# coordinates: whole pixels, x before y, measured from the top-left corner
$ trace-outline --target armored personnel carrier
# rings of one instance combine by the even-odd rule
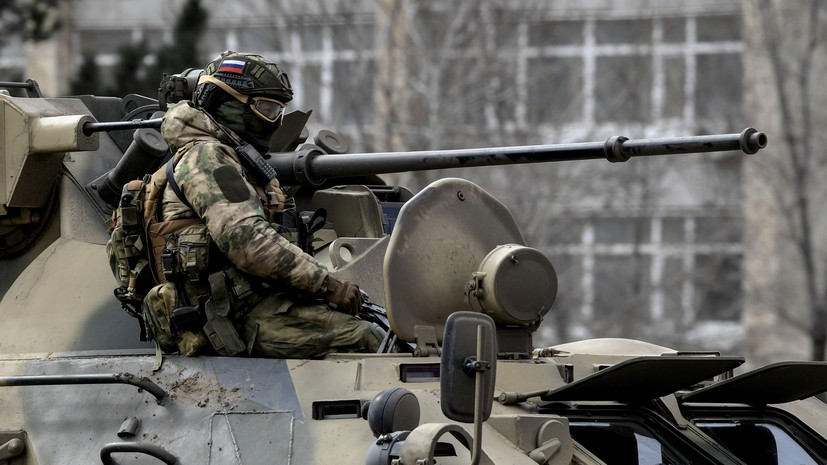
[[[297,202],[308,210],[327,208],[331,224],[315,233],[317,254],[338,275],[358,282],[371,298],[363,316],[384,324],[389,334],[379,354],[333,354],[319,360],[164,355],[158,370],[154,345],[140,341],[138,325],[113,296],[116,283],[106,260],[107,220],[120,198],[124,183],[156,170],[170,154],[155,128],[168,102],[187,97],[195,71],[165,81],[159,100],[140,96],[44,98],[34,82],[0,83],[0,87],[23,89],[27,97],[0,96],[0,447],[0,462],[14,465],[89,463],[152,464],[315,464],[420,465],[443,464],[827,464],[827,408],[812,396],[827,389],[827,363],[786,362],[732,376],[744,358],[678,350],[629,339],[599,339],[535,348],[531,336],[553,305],[557,289],[556,271],[546,256],[527,245],[508,209],[479,186],[460,179],[441,179],[418,193],[383,184],[376,174],[411,170],[604,158],[620,162],[638,156],[732,150],[754,153],[766,145],[767,136],[750,128],[739,134],[634,141],[618,136],[596,143],[386,154],[343,154],[345,145],[333,132],[321,131],[309,145],[305,114],[292,114],[275,137],[269,161],[284,185],[296,186]]]

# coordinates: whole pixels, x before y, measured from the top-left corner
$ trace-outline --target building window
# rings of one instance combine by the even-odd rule
[[[723,15],[719,16],[700,17],[697,22],[697,36],[699,42],[726,42],[731,41],[736,42],[741,40],[741,17],[734,15]]]
[[[628,19],[626,20],[602,20],[596,21],[595,30],[595,36],[597,44],[625,45],[634,44],[648,44],[651,40],[651,34],[653,21],[649,19]]]
[[[334,80],[333,85],[332,120],[337,126],[358,125],[370,124],[374,116],[373,94],[371,90],[374,86],[375,67],[373,61],[336,61],[333,67],[333,74]]]
[[[556,231],[550,254],[560,276],[562,300],[555,305],[559,310],[578,313],[581,321],[598,321],[602,335],[629,334],[623,323],[633,319],[633,325],[654,327],[658,321],[676,321],[685,327],[704,322],[731,322],[740,320],[742,303],[741,268],[743,259],[741,218],[735,214],[723,213],[717,215],[699,214],[640,216],[605,216],[575,219]],[[580,305],[563,309],[558,305]]]
[[[695,95],[695,105],[697,117],[703,120],[719,122],[716,126],[736,130],[737,122],[741,120],[741,86],[742,66],[741,55],[736,53],[718,54],[700,55],[697,59],[697,85],[698,91]]]
[[[594,297],[592,314],[594,319],[612,323],[605,325],[602,334],[608,336],[618,336],[624,334],[630,334],[624,323],[631,320],[632,324],[638,324],[641,316],[645,316],[650,310],[649,298],[652,282],[651,278],[652,256],[641,254],[612,251],[608,253],[595,253],[594,266]]]
[[[374,24],[358,23],[357,24],[349,23],[347,24],[339,24],[331,26],[334,39],[334,49],[340,51],[365,51],[374,49]]]
[[[693,285],[695,296],[697,312],[696,317],[701,320],[732,321],[739,321],[741,314],[741,270],[742,262],[740,257],[723,254],[697,254],[695,258],[695,272]]]
[[[663,78],[663,85],[662,104],[659,114],[653,116],[658,117],[677,119],[682,117],[684,113],[685,92],[686,84],[686,63],[684,58],[680,57],[664,57],[662,62]]]
[[[529,21],[527,28],[514,28],[526,36],[505,43],[526,44],[513,53],[517,60],[515,67],[528,69],[516,86],[525,88],[520,106],[526,108],[524,124],[554,125],[573,124],[648,124],[670,117],[690,127],[712,121],[714,127],[726,127],[739,117],[741,63],[740,58],[744,48],[738,16],[723,16],[698,16],[613,20],[557,20]],[[521,117],[519,112],[513,117],[519,121]]]
[[[529,31],[529,44],[534,47],[556,46],[563,45],[582,45],[584,41],[584,37],[583,30],[584,22],[578,20],[558,21],[541,21],[531,24]]]
[[[533,59],[528,61],[528,75],[532,77],[527,83],[527,92],[531,103],[528,107],[530,120],[537,123],[560,125],[570,121],[583,120],[583,95],[582,91],[583,73],[582,58],[576,57],[561,57],[545,59]]]
[[[605,123],[623,121],[627,122],[646,123],[650,121],[652,116],[652,103],[651,99],[652,81],[652,69],[651,56],[632,55],[630,56],[612,56],[602,57],[597,60],[595,83],[595,99],[598,103],[598,107],[595,112],[595,120],[599,123]]]

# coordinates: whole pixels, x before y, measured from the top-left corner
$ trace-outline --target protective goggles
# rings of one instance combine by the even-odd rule
[[[282,103],[274,99],[263,97],[251,97],[248,102],[254,114],[266,121],[273,123],[281,123],[285,112],[285,105]]]
[[[274,99],[265,97],[252,97],[240,93],[222,81],[210,75],[202,76],[198,79],[198,84],[205,83],[213,83],[228,93],[242,103],[250,105],[254,114],[266,121],[271,123],[282,122],[285,111],[285,104]]]

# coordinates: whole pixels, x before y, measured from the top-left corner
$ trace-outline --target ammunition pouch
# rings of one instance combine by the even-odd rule
[[[178,284],[168,281],[154,287],[143,301],[143,317],[146,322],[149,337],[155,340],[161,350],[167,353],[180,352],[186,355],[193,355],[208,344],[221,356],[234,356],[246,351],[247,347],[235,328],[235,324],[258,295],[247,278],[233,268],[213,273],[206,279],[208,291],[196,296],[191,293],[198,289],[203,289],[201,284],[195,285],[185,282]]]
[[[203,330],[210,343],[219,355],[226,356],[233,356],[245,351],[246,347],[230,319],[232,298],[231,291],[227,285],[227,281],[223,271],[209,275],[209,281],[211,296],[204,304],[204,309],[206,320]]]
[[[202,337],[203,343],[211,345],[219,355],[228,356],[236,355],[246,350],[246,345],[239,336],[233,324],[257,297],[258,293],[249,279],[234,267],[226,266],[210,237],[206,226],[198,219],[161,222],[151,226],[157,226],[153,238],[153,247],[157,251],[155,267],[165,283],[158,286],[159,291],[149,294],[154,298],[145,300],[145,310],[152,318],[153,333],[165,342],[159,345],[164,352],[179,350],[186,353],[179,342],[192,332]],[[194,344],[187,344],[186,350],[191,351]]]
[[[199,218],[167,221],[150,225],[150,236],[152,243],[155,272],[161,281],[179,282],[184,281],[197,282],[206,278],[208,271],[211,240],[206,226]]]

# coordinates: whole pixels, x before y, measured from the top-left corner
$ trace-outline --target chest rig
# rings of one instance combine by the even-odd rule
[[[227,260],[210,236],[206,224],[203,219],[197,217],[191,204],[186,198],[174,177],[174,169],[181,156],[169,160],[164,169],[164,182],[156,183],[155,193],[160,199],[154,203],[153,219],[148,222],[148,234],[152,247],[152,257],[153,269],[157,282],[171,282],[181,287],[188,301],[192,301],[194,296],[209,292],[208,276],[219,271],[225,272],[237,297],[243,301],[252,286],[247,278]],[[245,166],[245,176],[254,188],[267,221],[274,225],[280,233],[290,240],[299,236],[292,228],[282,226],[278,219],[293,216],[284,210],[288,203],[286,197],[277,180],[273,178],[264,186],[258,183],[255,176],[251,176]],[[166,187],[170,188],[178,199],[192,212],[192,217],[164,220],[160,200]],[[180,149],[179,154],[190,150],[195,143],[190,143]]]

